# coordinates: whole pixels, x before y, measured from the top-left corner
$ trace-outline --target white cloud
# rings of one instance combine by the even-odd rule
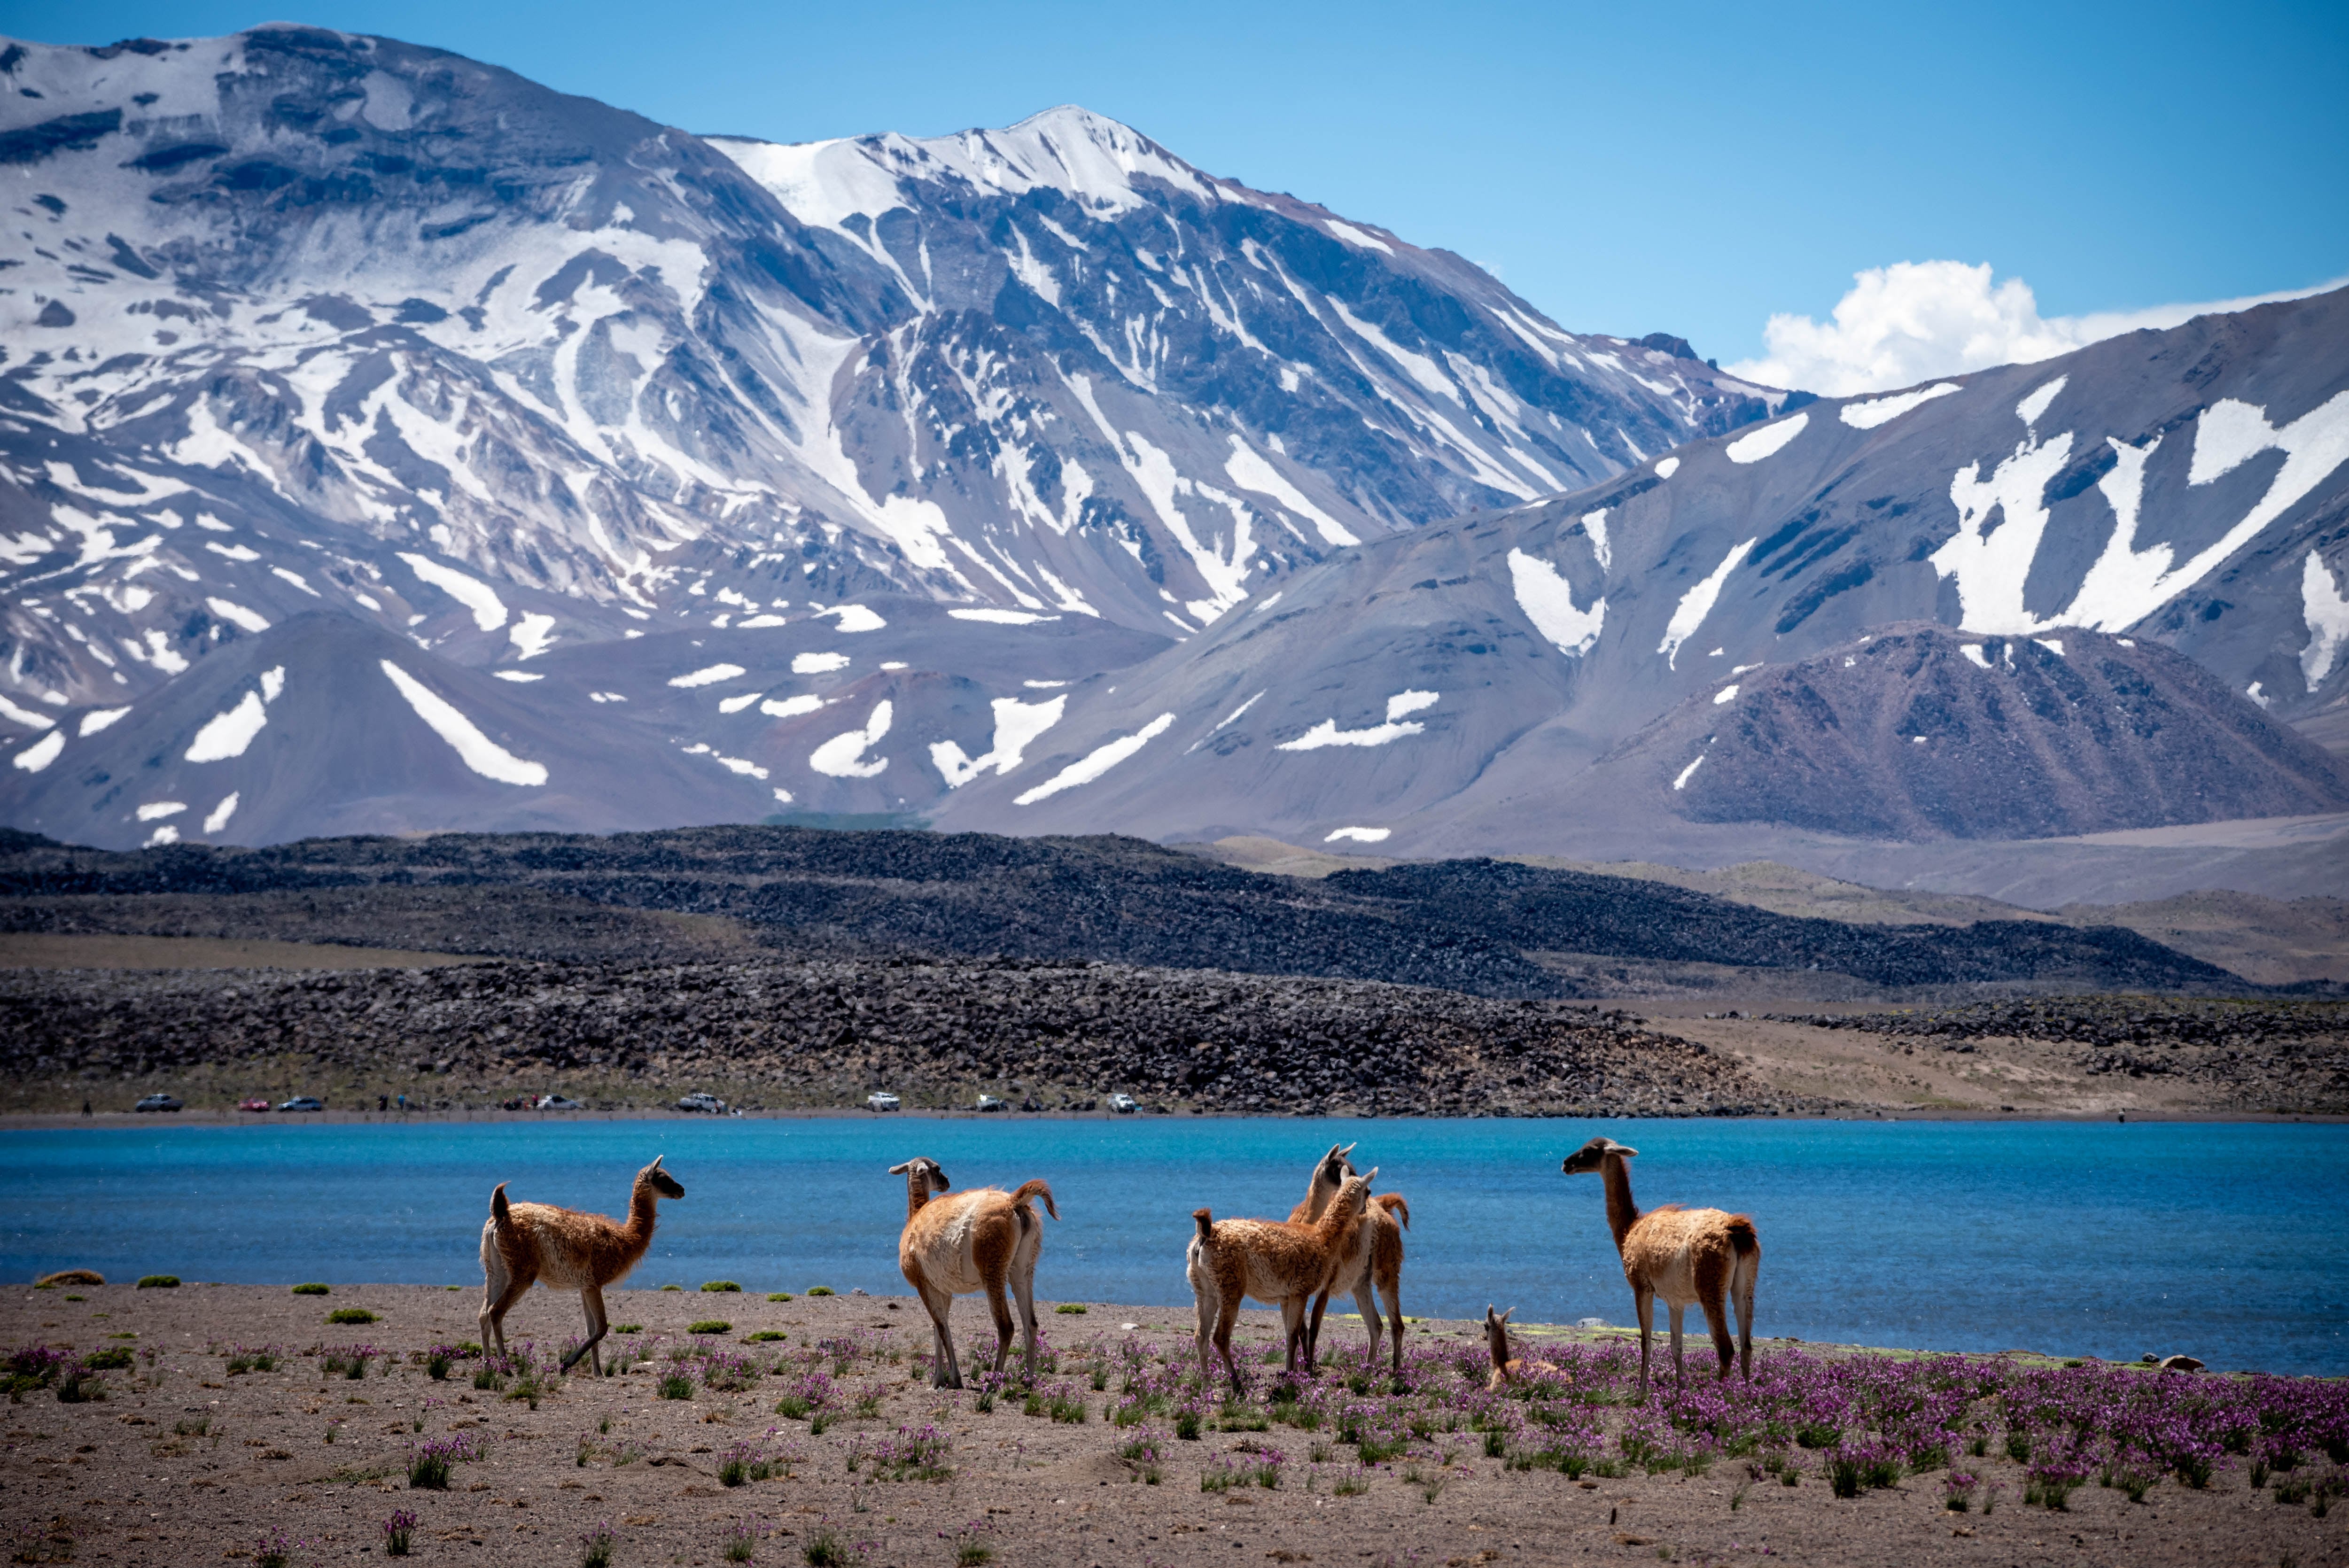
[[[2135,311],[2044,318],[2029,284],[2015,276],[1994,284],[1992,265],[1930,260],[1860,271],[1827,324],[1791,314],[1773,314],[1764,327],[1765,356],[1726,366],[1736,377],[1775,387],[1799,387],[1834,397],[1908,387],[1935,377],[2003,365],[2044,360],[2128,331],[2174,327],[2199,315],[2237,311],[2269,302],[2299,298],[2341,286],[2342,279],[2304,289],[2199,304],[2168,304]]]

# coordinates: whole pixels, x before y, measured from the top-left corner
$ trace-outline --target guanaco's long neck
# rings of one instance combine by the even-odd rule
[[[907,1202],[906,1219],[909,1223],[929,1199],[926,1177],[922,1171],[908,1172]]]
[[[1332,1203],[1314,1222],[1317,1233],[1325,1247],[1334,1248],[1341,1243],[1347,1231],[1361,1217],[1360,1205],[1340,1201]]]
[[[1322,1218],[1327,1207],[1337,1189],[1337,1184],[1328,1181],[1324,1167],[1318,1167],[1309,1185],[1306,1202],[1307,1223],[1318,1223]]]
[[[654,1233],[657,1216],[657,1191],[649,1181],[640,1181],[633,1188],[627,1222],[620,1232],[632,1263],[647,1250]]]
[[[1619,1155],[1609,1154],[1603,1161],[1601,1169],[1606,1192],[1608,1218],[1619,1254],[1632,1227],[1640,1216],[1630,1190],[1626,1161]]]

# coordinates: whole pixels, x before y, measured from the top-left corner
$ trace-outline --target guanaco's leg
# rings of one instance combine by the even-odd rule
[[[963,1388],[964,1383],[949,1324],[952,1295],[926,1283],[920,1288],[924,1304],[933,1319],[936,1348],[934,1386]]]
[[[1231,1351],[1230,1342],[1241,1305],[1241,1291],[1236,1288],[1226,1288],[1219,1305],[1215,1341],[1235,1391],[1245,1394],[1245,1387]]]
[[[1671,1351],[1675,1363],[1676,1382],[1684,1388],[1686,1381],[1682,1352],[1682,1338],[1684,1305],[1677,1302],[1667,1302]]]
[[[1734,1358],[1733,1346],[1730,1332],[1726,1300],[1721,1298],[1709,1298],[1701,1303],[1720,1364],[1720,1377],[1724,1381],[1728,1379]]]
[[[484,1328],[483,1343],[486,1347],[493,1335],[498,1356],[502,1359],[508,1354],[502,1329],[502,1321],[507,1313],[526,1293],[535,1279],[535,1269],[525,1269],[507,1274],[502,1287],[486,1301],[481,1316]],[[489,1295],[489,1287],[485,1286],[485,1295]]]
[[[598,1344],[606,1332],[607,1319],[599,1287],[590,1284],[581,1289],[581,1299],[588,1333],[585,1343],[570,1354],[562,1363],[562,1370],[567,1372],[584,1356],[589,1357],[594,1374],[599,1377],[603,1376]]]
[[[1392,1343],[1392,1371],[1399,1376],[1402,1369],[1402,1343],[1404,1321],[1400,1304],[1399,1270],[1396,1274],[1381,1282],[1380,1288],[1385,1297],[1390,1318]],[[1372,1353],[1375,1359],[1376,1345],[1374,1337]],[[1365,1305],[1366,1316],[1370,1308]]]
[[[1737,1314],[1741,1373],[1745,1381],[1751,1382],[1752,1335],[1755,1278],[1758,1272],[1758,1259],[1747,1259],[1733,1276],[1731,1295]]]
[[[1369,1339],[1367,1366],[1374,1368],[1379,1363],[1383,1322],[1378,1315],[1375,1300],[1369,1277],[1365,1275],[1354,1283],[1351,1294],[1358,1314],[1362,1317]]]
[[[1649,1286],[1634,1285],[1635,1314],[1640,1332],[1640,1396],[1641,1404],[1646,1402],[1650,1386],[1653,1292]]]
[[[1011,1287],[1019,1309],[1025,1350],[1025,1378],[1031,1383],[1034,1379],[1039,1348],[1039,1325],[1034,1301],[1034,1274],[1040,1251],[1040,1236],[1039,1233],[1032,1246],[1020,1257],[1016,1258],[1010,1274]],[[1008,1338],[1009,1323],[1007,1318],[1002,1326]]]
[[[999,1377],[1007,1364],[1013,1338],[1013,1318],[1007,1297],[1007,1280],[991,1276],[986,1281],[985,1293],[998,1336],[998,1346],[993,1370]]]

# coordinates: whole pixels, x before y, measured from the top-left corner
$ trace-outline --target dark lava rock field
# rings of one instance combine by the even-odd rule
[[[473,835],[320,840],[257,850],[173,846],[122,854],[76,849],[25,835],[0,836],[0,932],[262,939],[465,954],[491,962],[425,971],[12,971],[0,977],[0,1061],[18,1110],[163,1088],[200,1105],[258,1093],[407,1094],[435,1107],[481,1105],[557,1089],[612,1108],[664,1103],[696,1088],[764,1108],[844,1106],[885,1088],[921,1106],[969,1105],[981,1090],[1038,1108],[1076,1109],[1118,1091],[1167,1109],[1402,1114],[1763,1114],[1825,1109],[1693,1044],[1571,1002],[1579,983],[1551,966],[1565,954],[1842,973],[1878,985],[2244,990],[2237,977],[2127,931],[2036,923],[1896,927],[1789,917],[1668,885],[1481,860],[1413,864],[1314,881],[1262,875],[1140,841],[717,827],[633,835]]]
[[[722,827],[617,835],[479,835],[316,840],[256,850],[175,846],[122,853],[73,848],[0,830],[0,930],[191,931],[199,898],[240,897],[255,923],[237,934],[318,941],[316,904],[336,903],[357,930],[325,939],[377,944],[398,924],[410,945],[509,956],[574,956],[512,912],[492,914],[495,941],[459,922],[429,940],[411,929],[419,892],[480,902],[571,900],[571,907],[728,918],[790,954],[999,956],[1374,980],[1501,997],[1571,996],[1575,985],[1528,956],[1538,951],[1843,973],[1884,986],[2008,983],[2085,989],[2244,990],[2239,977],[2125,930],[2004,922],[1962,927],[1863,925],[1783,915],[1665,884],[1478,860],[1421,863],[1310,881],[1255,873],[1140,840]]]
[[[1771,1114],[1825,1107],[1778,1094],[1707,1047],[1649,1030],[1629,1015],[1550,1001],[1503,1000],[1377,983],[1087,964],[823,960],[666,965],[502,964],[301,975],[271,971],[0,973],[0,1068],[8,1109],[56,1109],[97,1093],[123,1102],[161,1088],[202,1107],[254,1093],[319,1092],[338,1109],[403,1091],[429,1109],[477,1107],[554,1089],[610,1109],[664,1104],[688,1090],[709,1089],[750,1109],[852,1106],[877,1088],[899,1093],[909,1107],[969,1106],[982,1089],[1032,1109],[1082,1109],[1123,1090],[1154,1110],[1408,1114]]]
[[[2253,1110],[2284,1106],[2327,1113],[2349,1112],[2349,1002],[2199,999],[2122,995],[2010,998],[1947,1007],[1847,1014],[1767,1014],[1764,1020],[1938,1042],[1943,1050],[1967,1052],[1980,1040],[2015,1038],[2072,1047],[2075,1061],[2088,1073],[2179,1079],[2208,1091],[2212,1103]]]

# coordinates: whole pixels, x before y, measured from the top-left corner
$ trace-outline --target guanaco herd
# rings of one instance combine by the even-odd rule
[[[1398,1374],[1403,1363],[1400,1279],[1410,1209],[1401,1193],[1370,1194],[1377,1171],[1356,1171],[1350,1144],[1333,1147],[1315,1163],[1305,1197],[1286,1220],[1215,1219],[1207,1207],[1195,1210],[1185,1269],[1195,1299],[1199,1370],[1212,1377],[1211,1345],[1237,1391],[1245,1386],[1229,1344],[1245,1297],[1281,1309],[1288,1371],[1314,1371],[1323,1313],[1333,1294],[1351,1295],[1370,1336],[1370,1361],[1378,1363],[1383,1330],[1391,1330],[1390,1363]],[[1039,1349],[1033,1282],[1043,1234],[1032,1201],[1060,1218],[1048,1183],[1032,1179],[1010,1192],[990,1187],[955,1192],[936,1161],[919,1156],[890,1169],[906,1179],[906,1217],[899,1243],[899,1267],[934,1321],[933,1382],[941,1387],[965,1387],[948,1316],[955,1295],[985,1293],[997,1333],[994,1373],[1002,1375],[1014,1332],[1009,1296],[1019,1303],[1027,1377],[1033,1378]],[[1599,1136],[1562,1161],[1563,1173],[1602,1176],[1608,1221],[1633,1296],[1640,1339],[1640,1399],[1648,1395],[1653,1298],[1665,1300],[1676,1376],[1685,1384],[1682,1327],[1688,1305],[1702,1306],[1725,1381],[1733,1361],[1750,1381],[1754,1293],[1761,1250],[1751,1216],[1667,1203],[1643,1212],[1633,1203],[1627,1164],[1638,1150]],[[503,1317],[533,1283],[579,1294],[589,1336],[562,1364],[565,1372],[585,1356],[600,1377],[598,1344],[608,1329],[601,1292],[630,1273],[650,1246],[658,1200],[685,1195],[657,1158],[636,1174],[626,1222],[546,1204],[509,1202],[502,1182],[494,1190],[480,1244],[485,1287],[480,1318],[482,1340],[504,1356]],[[1497,1313],[1488,1305],[1485,1319],[1494,1389],[1556,1376],[1547,1363],[1514,1355],[1507,1324],[1516,1308]],[[1733,1348],[1727,1312],[1733,1304],[1739,1330]]]

